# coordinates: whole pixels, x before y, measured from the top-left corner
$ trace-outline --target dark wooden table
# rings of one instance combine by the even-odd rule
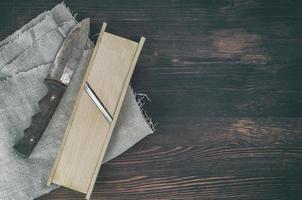
[[[302,199],[302,36],[302,0],[274,0],[270,1],[258,0],[156,0],[148,1],[130,0],[126,1],[100,0],[87,1],[81,0],[65,1],[67,5],[78,14],[78,20],[89,16],[92,21],[92,34],[97,33],[103,21],[108,21],[108,31],[137,40],[141,34],[148,38],[132,80],[132,85],[137,92],[146,92],[153,101],[144,107],[157,124],[155,134],[151,135],[122,155],[102,167],[100,175],[91,199]],[[0,1],[0,36],[2,40],[40,13],[51,8],[62,1],[33,1],[12,0],[6,2]],[[61,199],[83,199],[85,195],[61,188],[39,198],[40,200]]]

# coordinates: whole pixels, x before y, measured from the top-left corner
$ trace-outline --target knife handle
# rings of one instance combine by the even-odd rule
[[[14,145],[14,149],[23,157],[28,158],[34,149],[47,127],[60,101],[60,100],[64,93],[66,86],[55,81],[48,79],[44,79],[44,83],[48,88],[48,92],[38,103],[39,108],[39,112],[32,117],[30,127],[24,130],[24,134],[23,138]]]

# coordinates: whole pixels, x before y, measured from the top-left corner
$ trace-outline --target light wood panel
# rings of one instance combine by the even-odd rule
[[[71,189],[85,193],[87,193],[91,181],[91,177],[93,176],[96,164],[99,158],[100,152],[102,149],[104,138],[105,138],[110,126],[101,114],[89,97],[86,92],[82,92],[79,105],[76,113],[66,141],[55,173],[53,179],[53,183],[70,188]]]
[[[100,34],[100,38],[97,43],[82,85],[79,92],[78,98],[61,146],[49,178],[49,184],[54,183],[87,194],[86,198],[89,199],[91,194],[105,153],[113,130],[125,96],[126,90],[128,86],[139,55],[145,39],[142,37],[139,43],[105,32],[106,23],[104,24]],[[111,124],[107,122],[95,104],[84,90],[83,85],[87,82],[113,118]]]
[[[102,59],[97,59],[94,61],[93,68],[94,69],[93,73],[90,73],[87,79],[90,85],[107,109],[113,117],[118,101],[119,101],[121,92],[125,83],[126,78],[138,45],[137,43],[105,32],[103,36],[102,43],[97,53],[97,58],[104,58]]]

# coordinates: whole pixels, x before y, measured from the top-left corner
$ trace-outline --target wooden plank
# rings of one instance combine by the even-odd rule
[[[83,81],[71,120],[66,131],[64,139],[49,179],[49,184],[54,183],[87,194],[86,198],[89,199],[105,153],[113,130],[123,102],[127,88],[145,39],[142,37],[139,43],[104,32],[104,27],[99,44],[95,50],[87,72]],[[95,104],[83,88],[84,83],[87,83],[101,102],[113,117],[112,123],[108,122],[104,117]]]
[[[117,104],[120,99],[121,92],[124,87],[125,83],[125,78],[129,72],[129,68],[125,66],[130,66],[137,49],[137,43],[105,32],[102,37],[103,37],[103,41],[101,46],[97,53],[96,57],[103,58],[101,59],[96,59],[93,64],[94,69],[93,73],[90,73],[87,79],[89,84],[112,116],[114,115]],[[117,59],[110,59],[112,58],[119,58]],[[104,59],[105,58],[111,58],[109,59]],[[103,67],[96,67],[101,66]]]

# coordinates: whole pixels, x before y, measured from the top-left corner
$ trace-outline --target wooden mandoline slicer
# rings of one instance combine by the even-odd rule
[[[49,177],[48,184],[54,183],[86,194],[86,199],[90,198],[97,176],[113,130],[117,119],[133,72],[137,61],[145,40],[142,36],[139,43],[105,32],[106,23],[104,23],[101,30],[99,38],[96,45],[83,81],[61,145]]]

